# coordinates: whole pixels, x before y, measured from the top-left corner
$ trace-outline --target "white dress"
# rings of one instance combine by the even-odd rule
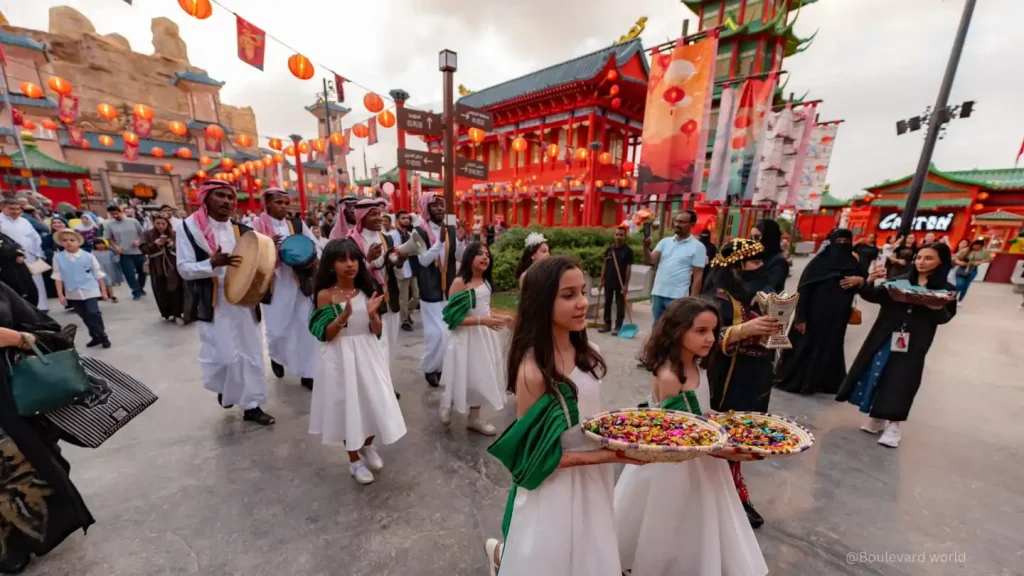
[[[375,445],[387,445],[395,442],[406,433],[406,425],[392,385],[385,344],[370,332],[366,296],[360,292],[348,303],[354,308],[346,325],[333,340],[319,345],[314,388],[312,393],[310,416],[310,434],[322,436],[323,444],[345,444],[347,450],[354,451],[362,447],[366,438],[375,436]]]
[[[311,298],[302,294],[294,269],[288,265],[282,263],[276,267],[271,303],[262,305],[268,342],[268,349],[270,358],[301,378],[314,378],[316,357],[316,341],[309,332],[308,319],[313,307]],[[285,239],[292,234],[287,221],[273,220],[274,231]],[[303,229],[296,234],[306,236],[315,243],[315,239],[303,223]]]
[[[614,477],[612,464],[558,468],[535,490],[518,489],[500,567],[500,576],[621,576],[618,548],[616,544],[613,507]],[[576,368],[569,376],[578,388],[579,418],[583,420],[601,411],[600,381]],[[564,451],[584,451],[598,448],[583,433],[578,425],[561,434],[561,443]]]
[[[450,332],[442,370],[441,384],[444,388],[441,399],[441,407],[453,407],[457,412],[465,414],[471,406],[487,405],[496,410],[502,409],[506,402],[505,347],[505,332],[494,330],[484,325],[458,326]],[[484,283],[472,289],[476,292],[476,307],[469,311],[468,317],[487,318],[490,314],[491,289]]]
[[[726,460],[704,456],[686,462],[651,464],[641,467],[626,465],[615,488],[614,502],[618,547],[623,570],[631,569],[634,576],[763,576],[768,570],[738,495]],[[700,370],[700,384],[696,391],[702,412],[710,406],[709,386],[705,370]]]

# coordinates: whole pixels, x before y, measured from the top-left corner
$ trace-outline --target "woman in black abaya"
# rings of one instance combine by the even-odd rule
[[[785,391],[803,394],[822,392],[835,394],[846,376],[844,341],[854,297],[865,281],[859,262],[853,255],[852,234],[848,229],[836,229],[829,237],[829,244],[814,257],[802,274],[798,288],[799,300],[790,337],[794,347],[783,354],[782,361],[776,373],[776,386]]]
[[[775,293],[782,293],[785,289],[785,282],[789,275],[790,265],[781,247],[782,235],[781,229],[775,220],[767,218],[757,222],[751,232],[751,239],[760,242],[764,248],[763,257],[763,269],[768,281],[768,284]]]

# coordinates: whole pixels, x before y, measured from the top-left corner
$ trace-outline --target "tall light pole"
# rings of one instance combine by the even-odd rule
[[[948,118],[948,100],[961,56],[977,0],[966,0],[958,30],[934,108],[931,110],[927,133],[917,169],[914,175],[902,215],[899,236],[906,237],[912,228],[920,197],[926,181],[935,147],[943,124]]]
[[[453,74],[457,69],[457,54],[453,51],[446,49],[439,52],[439,69],[443,74],[443,117],[444,130],[443,137],[443,170],[444,196],[449,216],[454,214],[454,176],[455,158],[454,154],[455,132]]]

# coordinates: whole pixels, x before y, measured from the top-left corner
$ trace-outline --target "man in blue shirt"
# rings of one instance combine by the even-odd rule
[[[697,221],[697,214],[692,210],[686,210],[675,216],[673,223],[675,235],[661,239],[651,252],[651,238],[644,238],[644,258],[647,265],[658,266],[652,290],[652,307],[655,326],[671,301],[691,295],[699,295],[701,291],[703,271],[707,261],[706,248],[698,239],[691,235],[691,230]]]

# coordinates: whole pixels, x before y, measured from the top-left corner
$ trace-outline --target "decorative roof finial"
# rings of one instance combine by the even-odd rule
[[[461,83],[458,87],[458,91],[460,95],[464,97],[474,93],[474,91],[467,88],[463,85]]]
[[[648,19],[645,15],[644,17],[639,18],[634,26],[630,28],[627,34],[623,35],[613,44],[624,44],[640,36],[640,34],[644,31],[646,23]]]

